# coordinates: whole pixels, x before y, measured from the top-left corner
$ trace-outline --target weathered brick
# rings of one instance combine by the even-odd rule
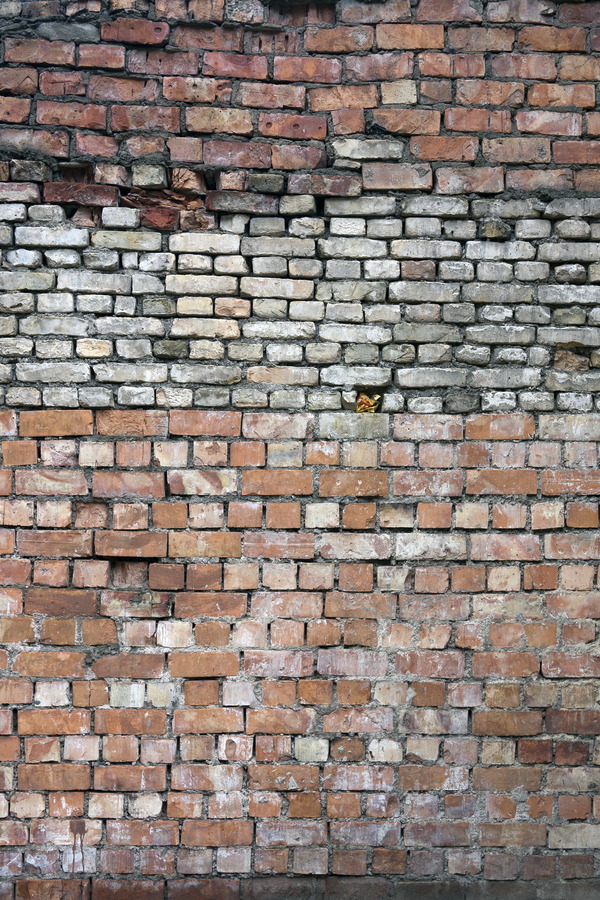
[[[345,26],[340,26],[333,28],[325,28],[310,27],[306,29],[304,37],[304,47],[310,53],[344,53],[369,50],[373,43],[373,28],[366,26],[349,27]]]
[[[378,103],[376,87],[371,85],[359,85],[355,86],[339,86],[323,88],[312,88],[309,92],[309,106],[312,111],[324,111],[340,109],[366,109],[376,107]]]
[[[169,27],[166,23],[146,21],[138,18],[118,18],[110,22],[106,22],[102,27],[102,40],[148,45],[157,45],[165,42],[169,34]]]
[[[210,76],[263,80],[267,78],[268,68],[266,58],[261,56],[247,56],[238,54],[215,51],[209,51],[204,54],[204,60],[202,68],[202,74]]]
[[[180,111],[178,107],[162,106],[149,107],[145,106],[113,106],[111,110],[112,129],[117,132],[134,130],[145,131],[150,124],[153,129],[161,130],[171,133],[179,133]]]
[[[339,60],[326,58],[290,57],[274,57],[274,81],[295,82],[299,81],[323,83],[334,83],[341,81],[341,64]]]
[[[5,44],[5,61],[16,63],[30,63],[52,65],[74,65],[75,57],[75,44],[71,42],[12,38],[7,38]]]

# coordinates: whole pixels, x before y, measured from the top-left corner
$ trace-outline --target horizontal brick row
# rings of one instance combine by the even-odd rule
[[[363,197],[328,199],[318,217],[316,199],[308,194],[282,196],[230,191],[219,230],[164,234],[134,208],[107,206],[106,188],[82,184],[74,194],[81,204],[102,203],[102,210],[79,206],[70,221],[59,204],[38,204],[37,182],[0,183],[0,242],[7,247],[0,272],[0,357],[0,395],[7,406],[132,406],[333,410],[356,408],[359,393],[375,394],[375,406],[385,411],[440,412],[592,410],[600,390],[600,354],[597,198],[580,199],[574,206],[557,199],[541,207],[533,200],[491,201],[438,198]],[[398,165],[368,163],[381,188],[391,187]],[[43,194],[67,204],[71,182],[47,182]],[[363,144],[346,138],[335,151],[354,157]],[[255,216],[238,214],[240,198],[250,199]]]

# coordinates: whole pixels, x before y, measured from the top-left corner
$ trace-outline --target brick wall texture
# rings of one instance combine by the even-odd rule
[[[600,3],[541,0],[350,0],[304,5],[258,0],[0,0],[0,900],[365,900],[598,900],[600,896],[599,515],[600,471]]]

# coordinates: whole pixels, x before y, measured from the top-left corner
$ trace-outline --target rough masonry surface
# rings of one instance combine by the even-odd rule
[[[364,900],[575,900],[600,898],[599,518],[600,362],[600,3],[541,0],[354,0],[300,5],[240,0],[0,0],[0,900]],[[376,405],[372,415],[355,412],[360,392]]]

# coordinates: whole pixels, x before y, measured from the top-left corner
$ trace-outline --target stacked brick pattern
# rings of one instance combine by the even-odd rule
[[[600,891],[600,711],[598,706],[600,354],[600,3],[539,0],[394,0],[294,6],[245,0],[0,0],[0,900],[362,900],[366,891],[384,900],[591,900]],[[359,391],[382,395],[375,414],[355,413]]]
[[[443,412],[594,409],[600,385],[600,204],[599,198],[540,200],[473,200],[433,197],[369,197],[327,199],[320,217],[310,194],[269,198],[271,216],[222,215],[220,230],[171,233],[139,229],[139,210],[105,206],[99,228],[73,226],[57,204],[0,204],[0,240],[5,246],[6,269],[0,272],[2,324],[0,377],[7,406],[109,407],[134,406],[333,410],[354,407],[357,389],[383,393],[382,410]],[[489,228],[505,240],[481,239]],[[416,271],[426,280],[409,280]]]
[[[134,876],[121,888],[163,898],[165,874],[170,898],[195,896],[196,876],[237,876],[209,884],[210,896],[238,897],[240,875],[373,875],[384,896],[399,896],[382,876],[441,881],[447,876],[534,880],[579,879],[592,891],[600,812],[594,793],[599,762],[596,647],[598,528],[597,416],[511,415],[390,415],[116,411],[28,411],[3,414],[2,588],[3,702],[17,707],[15,726],[7,709],[2,716],[2,779],[7,795],[1,824],[3,876],[97,873],[93,897],[113,897],[117,876]],[[279,896],[280,886],[242,881],[251,896]],[[83,853],[73,842],[72,822],[82,824]],[[327,891],[348,889],[333,878]]]

